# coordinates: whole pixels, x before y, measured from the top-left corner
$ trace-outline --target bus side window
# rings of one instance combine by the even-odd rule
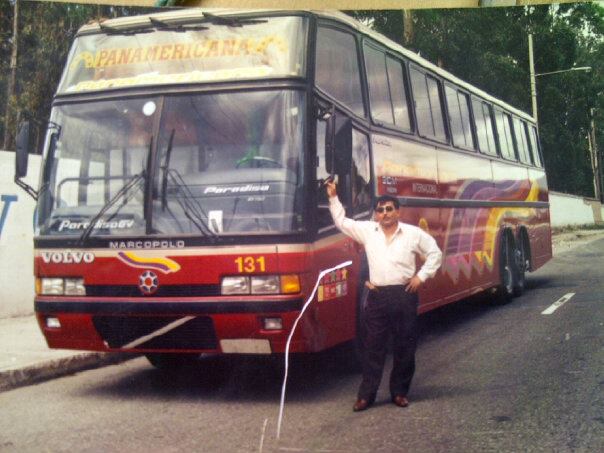
[[[529,133],[530,143],[532,158],[534,165],[538,167],[542,167],[542,164],[540,156],[538,144],[537,133],[535,126],[529,126]]]
[[[497,149],[495,144],[495,140],[493,128],[492,119],[490,108],[487,104],[477,99],[473,98],[472,101],[472,107],[474,115],[479,150],[484,154],[493,156],[497,156]]]
[[[495,110],[495,115],[500,148],[502,157],[509,160],[516,160],[513,141],[512,138],[509,115],[500,110]]]
[[[531,163],[528,146],[525,127],[524,126],[524,122],[518,118],[514,117],[513,121],[514,127],[514,132],[518,149],[519,157],[521,162],[530,165]]]
[[[358,56],[355,35],[325,27],[319,27],[317,33],[315,72],[317,86],[351,109],[354,113],[360,116],[365,116],[365,110],[363,102]]]
[[[450,123],[451,136],[454,146],[467,149],[474,149],[474,144],[471,132],[470,123],[469,108],[468,104],[469,100],[467,95],[461,92],[446,84],[445,91]]]
[[[493,118],[492,109],[487,103],[482,103],[482,110],[484,115],[485,121],[485,125],[487,134],[487,138],[489,143],[490,154],[496,156],[497,154],[496,140],[495,136]]]
[[[390,86],[392,100],[393,104],[395,124],[400,128],[406,131],[411,131],[411,123],[406,90],[407,84],[407,80],[402,62],[388,56],[387,59],[387,70]]]
[[[365,44],[364,50],[370,105],[370,112],[372,119],[376,122],[381,123],[394,124],[394,119],[392,106],[392,102],[386,69],[386,61],[385,54],[371,46]]]
[[[367,212],[371,210],[371,197],[369,144],[368,137],[366,134],[353,129],[353,139],[352,162],[351,176],[352,196],[352,207],[354,215]]]
[[[444,122],[440,99],[440,92],[437,80],[424,74],[415,68],[410,68],[411,80],[419,135],[445,142],[446,142],[446,134],[444,126]]]

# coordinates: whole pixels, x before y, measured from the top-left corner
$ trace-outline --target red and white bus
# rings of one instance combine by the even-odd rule
[[[158,366],[198,353],[282,354],[291,329],[320,272],[349,260],[353,263],[322,278],[315,300],[304,315],[291,343],[291,352],[317,352],[356,338],[361,292],[367,275],[362,248],[334,228],[322,180],[337,174],[339,194],[351,218],[370,219],[372,199],[384,193],[399,197],[401,221],[420,226],[434,236],[444,253],[442,268],[420,293],[420,313],[485,290],[496,289],[502,301],[522,293],[525,273],[543,265],[552,257],[547,181],[540,154],[536,125],[530,116],[449,74],[343,14],[332,12],[252,11],[206,12],[194,9],[110,20],[83,27],[77,35],[55,98],[48,128],[40,188],[32,193],[38,197],[35,240],[36,314],[50,348],[144,353]],[[16,180],[25,175],[28,124],[21,124]]]

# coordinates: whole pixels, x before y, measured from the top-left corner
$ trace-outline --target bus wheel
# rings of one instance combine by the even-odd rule
[[[503,233],[500,244],[499,260],[500,278],[500,283],[497,288],[495,302],[499,304],[504,304],[509,303],[514,295],[514,290],[516,283],[515,248],[509,234]]]
[[[148,361],[156,368],[163,371],[176,371],[183,368],[193,366],[197,363],[200,356],[199,354],[183,353],[184,354],[166,353],[149,353],[145,355]]]
[[[528,247],[525,235],[521,232],[518,242],[518,246],[514,248],[514,254],[515,260],[514,264],[515,274],[513,293],[514,297],[520,296],[523,292],[525,288],[526,275],[526,271],[528,268]]]

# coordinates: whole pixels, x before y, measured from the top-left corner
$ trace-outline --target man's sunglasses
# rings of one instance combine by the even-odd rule
[[[384,207],[379,207],[375,208],[375,212],[379,213],[390,212],[394,211],[395,208],[392,206],[386,206]]]

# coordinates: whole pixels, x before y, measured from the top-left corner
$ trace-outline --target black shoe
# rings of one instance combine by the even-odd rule
[[[353,406],[353,411],[356,412],[363,411],[369,408],[372,404],[373,403],[365,399],[358,399]]]
[[[403,408],[408,407],[409,403],[408,399],[404,396],[400,395],[396,395],[392,398],[392,402],[397,406]]]

